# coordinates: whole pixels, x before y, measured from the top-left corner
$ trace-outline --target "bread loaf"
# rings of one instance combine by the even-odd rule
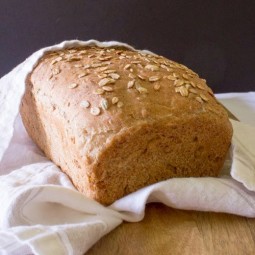
[[[34,141],[54,163],[60,167],[62,171],[68,175],[77,189],[85,195],[107,205],[122,197],[143,187],[160,181],[175,177],[186,177],[217,176],[221,169],[231,142],[232,132],[232,127],[225,110],[216,100],[212,91],[197,74],[185,66],[160,56],[121,47],[114,47],[102,48],[95,46],[66,49],[48,53],[42,57],[26,81],[26,91],[21,104],[21,114],[26,130]]]

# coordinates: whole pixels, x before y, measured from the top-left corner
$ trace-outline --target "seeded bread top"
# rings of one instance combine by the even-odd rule
[[[227,119],[227,114],[214,97],[212,90],[206,85],[206,81],[202,79],[194,72],[185,66],[157,55],[149,54],[120,47],[99,48],[94,45],[80,48],[66,49],[46,54],[40,61],[31,76],[31,83],[36,93],[52,113],[56,112],[64,118],[67,110],[73,118],[67,120],[77,123],[77,131],[81,140],[84,134],[87,143],[93,138],[93,134],[102,134],[107,141],[108,137],[124,128],[127,129],[143,122],[152,122],[172,118],[188,118],[197,114],[204,114]],[[90,134],[90,138],[86,137],[86,134]]]

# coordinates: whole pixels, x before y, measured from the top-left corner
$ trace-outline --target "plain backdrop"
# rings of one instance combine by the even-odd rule
[[[171,1],[155,0],[73,0],[0,0],[0,77],[8,72],[36,50],[68,39],[77,39],[86,40],[90,39],[105,40],[117,40],[128,43],[140,49],[148,49],[157,53],[184,64],[200,74],[205,79],[215,92],[246,91],[255,91],[255,0],[246,1],[234,0],[209,1],[205,0],[197,1],[169,0]]]

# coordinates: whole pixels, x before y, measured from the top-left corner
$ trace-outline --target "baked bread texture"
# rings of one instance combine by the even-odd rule
[[[79,48],[65,49],[48,53],[42,57],[26,81],[26,91],[22,101],[20,110],[24,125],[28,133],[34,141],[55,164],[70,177],[75,187],[86,196],[96,200],[103,204],[108,205],[120,198],[145,186],[174,177],[188,177],[217,176],[222,168],[232,137],[232,127],[225,109],[217,102],[212,91],[197,74],[185,66],[160,56],[117,46],[104,48],[96,46],[86,46]]]

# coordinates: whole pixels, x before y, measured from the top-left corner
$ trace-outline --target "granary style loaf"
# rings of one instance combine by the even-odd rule
[[[26,91],[21,104],[21,115],[27,131],[37,145],[44,151],[46,155],[68,175],[77,189],[87,196],[107,205],[122,197],[147,185],[174,177],[183,177],[218,176],[230,145],[232,134],[232,126],[225,111],[215,98],[212,91],[196,73],[184,66],[163,57],[117,46],[113,47],[103,48],[96,46],[87,46],[79,48],[64,49],[44,55],[26,81]]]

